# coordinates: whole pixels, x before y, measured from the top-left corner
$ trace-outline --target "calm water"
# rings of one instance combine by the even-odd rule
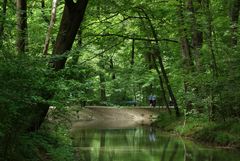
[[[75,129],[73,133],[74,144],[76,151],[76,160],[79,161],[240,161],[240,155],[239,151],[231,150],[214,149],[195,144],[189,141],[184,140],[178,137],[170,136],[159,131],[154,130],[150,127],[148,128],[122,129]]]

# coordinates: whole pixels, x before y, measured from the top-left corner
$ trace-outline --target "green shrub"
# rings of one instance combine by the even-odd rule
[[[63,130],[58,129],[52,132],[50,131],[33,132],[31,133],[27,130],[36,113],[34,109],[38,103],[56,102],[53,97],[51,101],[47,99],[44,94],[53,91],[61,91],[57,94],[61,94],[66,91],[56,88],[55,84],[60,77],[55,77],[51,70],[47,68],[46,60],[40,57],[34,57],[27,55],[21,55],[17,56],[8,51],[3,55],[0,54],[0,59],[5,60],[0,62],[0,116],[1,120],[0,125],[0,160],[9,161],[39,161],[42,155],[49,155],[52,159],[57,158],[56,160],[60,161],[71,160],[73,154],[71,148],[71,141]]]

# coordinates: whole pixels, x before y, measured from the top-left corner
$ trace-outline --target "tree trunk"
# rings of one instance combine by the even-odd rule
[[[179,3],[177,14],[178,14],[178,29],[180,42],[181,48],[182,60],[183,70],[184,74],[188,75],[191,73],[193,66],[193,64],[191,56],[191,51],[189,41],[187,35],[187,33],[185,25],[185,18],[183,12],[183,8],[184,4],[183,4],[182,0],[180,0]],[[189,82],[186,78],[182,78],[184,79],[184,90],[186,94],[189,91],[191,91],[190,87]],[[185,103],[188,111],[192,109],[192,107],[191,102],[187,100]]]
[[[189,41],[187,37],[187,31],[186,33],[185,23],[184,18],[185,20],[183,13],[183,5],[182,0],[180,0],[179,3],[178,12],[179,20],[178,22],[179,26],[179,30],[180,42],[182,51],[183,65],[185,65],[185,68],[190,68],[188,67],[192,66],[191,54]]]
[[[113,58],[111,56],[110,61],[110,68],[112,76],[112,80],[115,80],[116,78],[115,72],[114,71],[114,67]]]
[[[105,102],[107,101],[106,92],[106,85],[105,70],[105,65],[103,53],[99,55],[99,60],[100,58],[99,63],[100,70],[99,72],[100,88],[100,97],[101,103],[102,105],[106,105]]]
[[[58,56],[58,60],[53,61],[53,67],[55,70],[59,70],[64,68],[67,58],[65,54],[66,52],[71,50],[73,43],[81,23],[83,19],[84,15],[88,2],[88,0],[79,0],[75,3],[71,0],[65,0],[65,5],[61,22],[60,27],[55,45],[54,49],[53,50],[53,54],[54,56]]]
[[[1,48],[3,44],[4,34],[4,25],[6,17],[6,10],[7,4],[7,0],[3,0],[2,6],[2,10],[0,22],[0,48]]]
[[[32,132],[38,130],[43,122],[48,112],[49,106],[49,104],[45,103],[39,103],[35,106],[31,107],[30,108],[29,116],[31,116],[30,120],[31,120],[29,123],[29,127],[27,129],[28,132]]]
[[[44,55],[48,54],[48,49],[51,36],[51,34],[55,21],[56,17],[56,13],[57,5],[58,0],[53,0],[52,2],[52,6],[51,19],[50,23],[46,37],[44,46],[43,53]]]
[[[212,13],[210,7],[211,9],[211,0],[206,0],[204,4],[205,6],[205,11],[207,19],[207,30],[208,28],[207,34],[206,34],[209,51],[211,55],[211,59],[212,77],[214,82],[215,82],[218,76],[218,69],[215,54],[213,46],[213,37],[212,32],[213,34],[212,19]],[[213,120],[215,116],[216,109],[216,105],[214,103],[215,93],[213,91],[213,87],[211,87],[211,91],[210,94],[211,98],[211,102],[212,102],[208,109],[209,115],[209,120]]]
[[[238,23],[239,19],[240,5],[240,0],[233,0],[233,4],[232,4],[230,16],[231,22],[231,46],[233,47],[237,46],[238,40]]]
[[[82,29],[81,24],[77,34],[77,41],[78,47],[81,47],[82,45]]]
[[[18,0],[16,1],[17,17],[17,38],[16,42],[17,52],[20,54],[24,53],[26,49],[27,41],[27,5],[26,0]]]
[[[170,97],[174,107],[177,118],[178,117],[180,116],[180,112],[178,106],[177,101],[171,87],[167,74],[164,67],[162,58],[160,54],[160,50],[158,48],[155,53],[155,57],[157,57],[160,67],[161,71],[162,71],[163,77],[165,81],[169,94]]]
[[[50,23],[49,19],[48,18],[45,14],[45,10],[44,12],[45,6],[45,0],[41,0],[41,10],[44,21],[48,24]]]
[[[100,98],[103,103],[107,100],[106,94],[105,81],[105,77],[104,73],[100,73],[99,75],[100,81]]]
[[[205,8],[206,12],[205,11],[207,18],[207,34],[206,34],[208,46],[209,46],[209,50],[211,54],[212,59],[211,60],[211,64],[213,75],[213,76],[215,79],[218,75],[218,70],[216,58],[213,46],[213,29],[212,24],[213,20],[211,11],[210,7],[211,3],[210,4],[211,0],[206,0],[205,4]]]
[[[165,90],[164,85],[162,78],[161,73],[158,67],[156,62],[155,53],[151,53],[153,61],[154,67],[158,74],[160,86],[161,86],[163,94],[163,98],[167,109],[170,115],[171,115],[171,111],[169,107],[169,104],[167,99]]]
[[[169,107],[169,103],[167,97],[166,91],[164,87],[164,81],[163,81],[161,73],[158,66],[156,62],[156,59],[153,52],[152,51],[150,52],[145,54],[145,58],[144,56],[146,62],[147,62],[149,69],[150,70],[152,70],[154,68],[157,72],[159,80],[159,83],[162,90],[163,99],[165,104],[164,104],[166,107],[170,115],[171,113],[171,111]],[[145,32],[148,33],[146,25],[143,18],[141,17],[141,13],[138,13],[138,14],[141,19],[142,24],[141,24]],[[148,87],[147,91],[147,95],[149,95],[153,93],[153,87],[152,82]],[[146,46],[147,46],[151,47],[152,45],[150,41],[148,41],[146,42]],[[147,36],[150,40],[150,35],[148,35]],[[147,101],[149,101],[148,99]]]
[[[135,43],[134,39],[132,39],[132,47],[131,56],[131,60],[130,64],[133,65],[134,65],[135,51],[134,52],[135,48],[135,45],[134,47]]]
[[[60,29],[58,33],[57,40],[53,51],[53,55],[61,55],[63,54],[67,51],[71,50],[72,45],[76,36],[78,30],[83,18],[88,1],[89,0],[78,0],[76,4],[72,1],[68,0],[69,1],[66,0],[65,3],[64,11],[61,22]],[[30,126],[29,131],[34,131],[38,129],[39,129],[47,114],[49,109],[49,105],[47,104],[38,104],[36,109],[35,112],[38,112],[37,113],[31,123],[31,128]],[[53,63],[53,68],[57,71],[63,69],[66,61],[66,56],[64,59],[60,59],[54,62]],[[46,99],[48,99],[52,98],[54,94],[52,93],[45,92],[44,97]]]
[[[200,50],[202,46],[203,40],[203,33],[198,29],[199,27],[198,23],[197,25],[196,12],[198,11],[199,7],[195,7],[193,1],[194,0],[188,0],[188,5],[190,13],[191,25],[192,41],[193,53],[195,60],[197,70],[201,69],[200,68]],[[196,2],[194,3],[199,3],[197,2]]]
[[[154,38],[155,40],[155,48],[156,46],[154,53],[154,58],[155,56],[158,60],[162,74],[163,74],[163,78],[166,84],[171,100],[173,103],[175,111],[177,117],[180,116],[180,113],[176,99],[171,87],[167,74],[165,68],[163,64],[163,61],[161,56],[159,44],[158,39],[159,41],[158,36],[152,23],[149,17],[145,11],[144,9],[140,8],[139,8],[142,12],[148,21],[149,24]]]
[[[79,48],[80,49],[82,45],[82,33],[81,24],[77,33],[77,48]],[[79,58],[79,54],[78,53],[74,53],[72,56],[71,66],[72,65],[77,65],[78,63]]]
[[[178,13],[177,13],[179,18],[178,19],[179,31],[180,41],[182,52],[183,64],[185,67],[186,68],[190,68],[188,67],[192,66],[191,53],[189,41],[187,37],[187,34],[185,24],[185,19],[183,13],[183,4],[182,0],[180,0],[179,3],[178,9]]]

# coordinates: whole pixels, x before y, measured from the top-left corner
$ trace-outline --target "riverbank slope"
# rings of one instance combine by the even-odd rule
[[[215,121],[217,122],[209,121],[208,118],[204,115],[199,115],[184,116],[177,118],[173,115],[171,117],[168,113],[164,112],[161,112],[158,117],[158,118],[154,123],[154,125],[160,128],[165,131],[177,134],[186,137],[193,139],[206,144],[223,147],[226,148],[236,148],[240,149],[240,120],[238,119],[231,119],[223,121]]]

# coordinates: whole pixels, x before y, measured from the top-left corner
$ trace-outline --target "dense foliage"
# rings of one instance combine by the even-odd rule
[[[47,112],[50,105],[62,109],[67,106],[76,105],[128,105],[129,101],[136,101],[138,105],[148,105],[148,96],[152,93],[157,95],[157,105],[162,106],[174,105],[175,109],[180,108],[181,112],[188,116],[196,115],[200,116],[204,115],[205,121],[224,121],[230,118],[239,120],[240,114],[240,82],[239,53],[240,47],[238,42],[239,34],[239,15],[240,5],[237,0],[205,0],[195,1],[191,0],[145,1],[134,0],[129,2],[125,0],[115,1],[111,0],[71,1],[59,1],[56,14],[56,22],[50,34],[50,42],[47,54],[42,53],[45,38],[50,20],[51,1],[45,0],[32,2],[23,0],[11,1],[0,1],[1,10],[0,23],[0,139],[0,156],[7,160],[27,160],[29,154],[40,153],[36,150],[29,150],[27,145],[22,144],[27,140],[34,144],[33,149],[42,149],[36,142],[41,125],[46,116],[43,109]],[[67,18],[63,16],[77,16],[81,14],[85,18],[78,22],[72,17]],[[84,13],[64,14],[78,7]],[[18,6],[22,3],[27,2],[27,10]],[[65,24],[66,20],[73,20],[70,28]],[[82,7],[81,3],[87,4],[86,10]],[[27,19],[27,26],[20,18]],[[44,136],[40,135],[43,140],[52,136]],[[72,32],[66,36],[65,32]],[[71,30],[77,28],[77,32]],[[72,44],[70,38],[75,41]],[[27,13],[25,18],[23,13]],[[54,157],[59,157],[55,153]],[[55,160],[65,160],[61,158]]]

